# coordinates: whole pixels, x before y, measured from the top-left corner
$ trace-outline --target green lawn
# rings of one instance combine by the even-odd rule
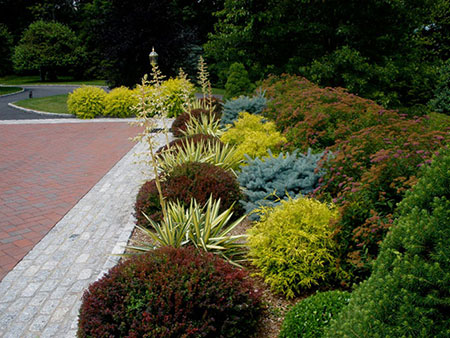
[[[19,92],[23,89],[19,87],[1,87],[0,85],[0,96],[2,95],[9,94],[17,92]]]
[[[83,84],[90,85],[95,85],[106,86],[106,80],[75,80],[71,77],[65,76],[60,76],[57,81],[51,82],[44,82],[40,81],[40,76],[24,76],[10,75],[8,76],[0,77],[0,84],[9,85],[31,85],[48,84],[46,85],[53,84],[68,84],[79,85]]]
[[[69,114],[67,106],[67,100],[68,94],[61,94],[63,95],[58,95],[40,98],[35,98],[22,100],[14,103],[17,105],[26,108],[46,112],[64,114]]]

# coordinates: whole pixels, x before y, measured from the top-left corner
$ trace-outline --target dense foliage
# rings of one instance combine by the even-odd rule
[[[222,116],[221,119],[221,123],[223,126],[234,123],[234,121],[238,119],[239,113],[243,112],[247,112],[253,114],[260,114],[266,105],[267,101],[264,95],[260,94],[260,95],[252,97],[242,96],[236,99],[226,101],[223,106]]]
[[[401,201],[406,191],[415,184],[417,173],[420,167],[430,162],[433,154],[442,146],[450,141],[450,128],[440,125],[440,131],[435,131],[431,129],[427,118],[409,119],[399,116],[395,118],[386,119],[386,123],[364,129],[354,134],[346,140],[341,140],[334,146],[330,148],[334,155],[322,164],[326,171],[319,194],[323,197],[331,196],[341,209],[342,217],[336,226],[337,230],[337,239],[341,246],[343,262],[351,263],[350,269],[363,269],[356,274],[363,276],[370,266],[368,263],[377,256],[379,245],[392,223],[394,211],[397,203]]]
[[[286,315],[280,331],[279,338],[311,338],[322,337],[325,329],[333,319],[350,300],[350,293],[337,290],[335,291],[319,292],[299,302],[292,307]]]
[[[162,337],[246,337],[253,332],[261,310],[260,295],[245,272],[232,266],[216,256],[211,254],[203,253],[192,247],[177,249],[166,247],[124,261],[109,271],[107,275],[91,285],[84,295],[80,311],[78,337]]]
[[[242,198],[238,183],[233,174],[217,166],[206,163],[191,162],[186,163],[174,168],[161,184],[162,192],[165,199],[169,201],[179,201],[185,205],[189,205],[192,198],[196,199],[200,205],[204,205],[211,196],[215,199],[221,199],[221,211],[226,210]],[[135,207],[135,215],[137,219],[137,224],[143,226],[147,226],[148,222],[142,213],[144,213],[153,220],[161,220],[161,207],[155,182],[156,181],[152,180],[145,183],[141,188],[137,196]],[[241,213],[237,204],[235,214]]]
[[[274,123],[270,121],[265,121],[263,117],[244,112],[240,114],[238,119],[220,138],[222,142],[231,144],[236,146],[236,152],[235,156],[244,161],[246,155],[253,158],[267,155],[267,151],[270,150],[277,155],[283,144],[287,142],[286,138],[284,137],[277,131]]]
[[[235,62],[241,62],[248,70],[252,81],[259,80],[270,74],[290,73],[311,76],[326,86],[348,86],[354,93],[389,105],[426,103],[430,97],[435,75],[433,69],[434,62],[441,58],[445,60],[445,53],[439,51],[449,50],[446,46],[449,30],[448,17],[443,14],[448,12],[448,2],[443,0],[390,1],[386,0],[350,1],[317,1],[289,0],[280,2],[267,0],[226,0],[223,9],[217,13],[218,22],[205,47],[206,54],[213,60],[214,70],[224,82],[228,68]]]
[[[248,158],[247,165],[242,167],[241,171],[238,176],[238,180],[244,192],[245,198],[242,202],[247,214],[255,211],[262,206],[273,206],[281,200],[308,194],[312,192],[317,188],[319,180],[323,172],[318,169],[318,163],[323,154],[312,154],[309,150],[306,155],[296,151],[293,153],[281,153],[276,157],[269,152],[269,156],[252,160]],[[259,218],[258,213],[252,213],[249,217],[254,220]]]
[[[107,95],[105,91],[99,87],[89,86],[83,86],[76,89],[71,93],[69,94],[67,102],[68,108],[69,113],[73,114],[80,118],[85,119],[90,119],[103,114],[105,106],[105,99]]]
[[[177,152],[177,149],[181,147],[185,147],[187,143],[193,143],[191,144],[202,146],[200,145],[210,142],[221,144],[223,143],[216,137],[210,135],[200,134],[190,136],[176,139],[161,147],[157,150],[156,154],[166,151]]]
[[[189,112],[185,112],[177,116],[172,125],[171,130],[175,137],[182,137],[185,130],[186,130],[187,124],[192,118],[200,119],[202,115],[210,117],[216,121],[220,119],[221,114],[216,110],[210,113],[208,110],[199,108],[200,109],[193,109]]]
[[[321,285],[328,283],[335,277],[337,272],[335,252],[336,244],[332,237],[332,230],[328,224],[338,217],[338,211],[331,205],[325,204],[313,199],[300,197],[296,199],[290,199],[273,208],[265,208],[261,220],[248,230],[249,236],[248,242],[250,249],[249,254],[254,265],[259,269],[259,273],[275,292],[282,293],[288,298],[292,298],[300,292]]]
[[[288,140],[290,148],[299,148],[305,151],[310,147],[314,149],[322,150],[326,147],[334,145],[336,141],[345,139],[353,133],[363,128],[385,123],[386,117],[397,116],[393,111],[389,111],[372,101],[359,97],[339,88],[321,88],[304,78],[297,76],[284,75],[280,77],[271,76],[263,82],[263,87],[269,100],[267,108],[263,111],[263,115],[274,121],[279,129],[284,133]]]
[[[46,79],[55,80],[58,71],[65,70],[76,66],[83,56],[83,51],[75,34],[70,28],[60,23],[54,22],[35,21],[25,30],[19,43],[15,48],[13,59],[14,69],[18,72],[23,72],[29,70],[39,71],[42,81]]]
[[[3,24],[0,23],[0,76],[6,75],[12,71],[12,66],[11,59],[13,43],[13,38],[7,27]]]
[[[233,63],[230,67],[228,71],[228,76],[227,81],[225,85],[225,94],[224,98],[229,99],[243,95],[248,94],[253,91],[253,86],[248,77],[248,74],[243,64],[239,63]]]
[[[167,117],[176,117],[185,112],[186,101],[192,101],[194,98],[195,89],[192,83],[186,79],[180,78],[172,78],[167,80],[162,83],[162,96],[166,98],[164,104],[167,108]]]
[[[430,101],[430,105],[433,110],[445,114],[450,115],[450,58],[442,65],[439,72],[439,76],[434,94],[434,98]]]
[[[104,110],[103,115],[111,117],[119,117],[123,118],[126,117],[130,117],[134,115],[133,107],[137,106],[138,99],[134,92],[125,87],[119,87],[115,88],[108,93],[105,98],[105,106]]]
[[[448,315],[450,308],[450,247],[448,243],[450,239],[449,221],[450,217],[450,153],[447,149],[435,158],[430,167],[425,168],[419,181],[400,204],[397,212],[398,218],[382,245],[379,257],[375,262],[372,275],[353,292],[349,305],[340,313],[328,331],[328,337],[376,336],[385,337],[419,336],[424,337],[446,337],[450,335],[450,321]]]

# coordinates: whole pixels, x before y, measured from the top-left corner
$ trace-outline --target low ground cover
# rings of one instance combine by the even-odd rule
[[[70,114],[67,105],[67,100],[68,94],[60,94],[62,95],[57,95],[39,98],[34,98],[22,100],[14,103],[15,105],[26,108],[39,111],[46,112],[62,114]]]
[[[3,95],[10,94],[22,91],[22,88],[18,87],[4,87],[0,86],[0,96]]]

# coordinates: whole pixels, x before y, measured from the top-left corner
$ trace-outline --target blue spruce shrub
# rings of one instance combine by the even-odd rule
[[[264,92],[260,92],[258,96],[255,96],[251,98],[247,96],[241,96],[235,100],[231,100],[227,101],[223,104],[223,108],[221,120],[221,125],[224,126],[228,124],[232,124],[238,119],[239,113],[244,111],[253,114],[260,114],[266,106],[267,100],[264,96]]]
[[[312,192],[318,185],[319,178],[323,175],[322,171],[316,169],[318,166],[318,161],[323,157],[323,153],[316,154],[312,154],[310,148],[307,154],[300,153],[296,150],[292,154],[288,153],[281,153],[275,158],[269,149],[269,156],[262,158],[251,159],[247,157],[247,165],[241,167],[242,170],[238,177],[239,184],[243,187],[247,199],[241,201],[245,209],[246,213],[250,213],[254,210],[264,206],[272,206],[279,203],[282,198],[286,200],[290,197],[294,198],[300,194],[304,195]],[[252,220],[260,219],[258,214],[253,213],[248,217]]]

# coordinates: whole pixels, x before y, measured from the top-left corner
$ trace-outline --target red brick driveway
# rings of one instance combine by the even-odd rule
[[[138,129],[123,122],[96,122],[91,123],[24,124],[12,125],[0,125],[0,280],[12,269],[83,196],[133,147],[134,143],[128,138],[136,135]]]

